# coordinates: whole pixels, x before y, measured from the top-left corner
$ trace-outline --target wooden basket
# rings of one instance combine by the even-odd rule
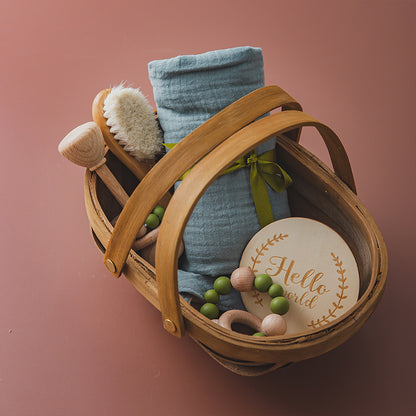
[[[105,254],[104,262],[113,275],[118,276],[122,273],[142,295],[161,311],[163,324],[166,330],[179,337],[187,333],[218,362],[230,370],[242,375],[258,375],[289,364],[323,354],[341,344],[354,334],[370,316],[381,298],[386,283],[387,253],[383,239],[374,221],[355,193],[355,185],[347,155],[339,139],[331,129],[303,112],[299,104],[279,87],[271,86],[260,89],[233,103],[190,134],[156,164],[139,184],[130,171],[113,156],[108,158],[108,165],[128,193],[133,191],[123,211],[94,172],[87,171],[85,179],[85,200],[87,213],[96,243]],[[293,185],[287,190],[292,215],[311,218],[323,222],[339,233],[349,245],[357,261],[360,278],[360,293],[358,302],[345,314],[321,328],[287,336],[253,337],[225,329],[212,322],[189,304],[179,295],[177,281],[177,257],[183,232],[194,207],[206,189],[225,168],[257,146],[275,136],[278,160],[293,179]],[[156,247],[156,267],[148,263],[130,248],[138,230],[154,207],[180,177],[193,167],[171,198],[162,223]],[[297,143],[303,126],[314,126],[325,141],[334,168],[334,172]],[[258,119],[262,115],[279,107],[283,111]],[[119,218],[114,229],[110,220],[119,214]]]

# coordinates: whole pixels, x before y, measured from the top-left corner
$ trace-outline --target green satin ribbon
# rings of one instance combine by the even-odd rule
[[[267,189],[267,184],[275,191],[280,193],[292,184],[292,180],[288,174],[275,162],[275,150],[273,149],[258,156],[255,151],[237,160],[232,166],[220,174],[222,175],[227,174],[243,168],[250,168],[250,184],[254,203],[260,226],[262,228],[274,221],[273,214]],[[171,150],[177,143],[164,144],[164,146]],[[179,180],[183,180],[190,171],[189,169]]]

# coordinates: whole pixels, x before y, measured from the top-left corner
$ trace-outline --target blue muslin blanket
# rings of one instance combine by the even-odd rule
[[[221,110],[238,99],[264,85],[263,60],[261,48],[238,47],[209,52],[198,55],[179,56],[171,59],[152,61],[148,66],[150,80],[152,84],[159,120],[164,133],[164,143],[177,143],[199,126]],[[250,169],[241,169],[217,178],[204,194],[193,211],[184,233],[185,251],[180,260],[178,274],[179,291],[185,298],[191,294],[202,298],[207,290],[212,289],[215,278],[221,275],[230,275],[233,270],[238,267],[243,250],[253,235],[260,230],[250,186]],[[290,216],[286,191],[278,193],[268,188],[269,197],[275,220]],[[234,290],[230,295],[220,296],[219,310],[244,309],[239,293]],[[271,140],[257,147],[258,154],[274,148],[275,141]],[[181,186],[178,181],[174,187]]]

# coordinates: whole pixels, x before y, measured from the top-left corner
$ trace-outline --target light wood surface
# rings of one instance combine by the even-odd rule
[[[158,226],[158,227],[150,231],[141,238],[133,243],[133,247],[132,248],[136,250],[140,250],[145,247],[156,242],[159,234],[160,226]]]
[[[72,162],[96,172],[122,207],[124,207],[129,197],[112,173],[105,164],[106,163],[105,154],[105,145],[102,133],[98,125],[94,122],[88,122],[75,128],[63,138],[58,147],[59,152],[65,157]]]
[[[58,151],[65,157],[72,162],[80,166],[86,167],[91,171],[95,171],[121,206],[124,207],[130,197],[125,191],[106,164],[105,151],[105,145],[101,130],[95,122],[87,122],[77,127],[65,136],[58,146]],[[143,224],[136,235],[136,250],[141,250],[150,245],[155,245],[158,233],[150,233],[146,235],[146,229]],[[142,253],[143,257],[154,264],[154,259],[155,247],[148,249]],[[111,220],[114,226],[118,217]]]
[[[266,273],[271,276],[273,282],[282,285],[283,295],[289,302],[289,311],[284,315],[287,323],[287,334],[297,333],[308,329],[322,326],[348,312],[358,299],[360,285],[358,267],[352,252],[341,236],[325,224],[308,218],[290,217],[269,224],[253,236],[245,248],[241,257],[240,266],[249,267],[257,274]],[[268,293],[261,293],[254,289],[241,295],[244,304],[247,310],[262,319],[270,313],[270,305],[271,299]]]
[[[284,335],[287,330],[287,325],[286,318],[280,315],[272,313],[264,317],[261,324],[260,331],[267,336],[277,336]]]
[[[246,311],[238,310],[230,310],[223,313],[218,320],[218,324],[227,329],[232,331],[232,324],[237,323],[244,324],[255,330],[256,333],[261,331],[262,320],[256,316]]]
[[[230,277],[231,285],[232,283],[233,288],[240,292],[247,292],[252,290],[254,282],[255,276],[252,270],[248,267],[239,267],[233,271]]]
[[[136,236],[136,239],[133,246],[133,249],[138,250],[139,250],[149,244],[151,244],[155,242],[157,237],[153,239],[145,238],[147,236],[147,228],[144,224],[139,230]],[[118,215],[112,219],[111,223],[114,227],[118,219],[119,215]],[[142,239],[143,238],[146,240],[142,241],[138,241]],[[148,244],[145,243],[148,242]]]

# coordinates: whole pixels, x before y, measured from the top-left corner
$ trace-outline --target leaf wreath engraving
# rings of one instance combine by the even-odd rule
[[[254,258],[252,255],[251,259],[253,263],[251,267],[253,273],[257,273],[258,271],[259,270],[255,269],[256,265],[261,263],[261,262],[258,257],[264,256],[264,252],[268,251],[269,250],[269,246],[273,246],[278,242],[283,240],[289,236],[286,234],[280,234],[278,235],[279,236],[275,235],[272,239],[268,238],[266,243],[262,243],[260,249],[256,247],[256,252],[257,254]]]
[[[280,233],[282,234],[272,236],[274,238],[268,238],[266,243],[262,243],[260,249],[256,248],[257,255],[254,258],[252,255],[251,259],[253,263],[251,267],[252,271],[256,274],[258,271],[258,269],[255,269],[256,264],[260,264],[261,262],[258,257],[264,256],[264,253],[269,250],[269,246],[274,246],[278,242],[283,240],[289,236],[288,234],[284,234]],[[255,292],[251,297],[256,298],[255,304],[260,304],[258,305],[263,306],[263,299],[259,297],[260,294],[256,289]]]
[[[331,252],[331,255],[335,264],[337,268],[337,272],[340,276],[338,278],[339,283],[338,287],[340,291],[336,293],[337,301],[332,303],[333,307],[328,310],[328,315],[323,315],[322,318],[318,318],[315,323],[313,319],[310,324],[306,325],[309,327],[318,328],[330,322],[330,318],[336,318],[335,314],[338,310],[343,308],[342,301],[348,298],[344,293],[348,288],[347,284],[346,286],[347,277],[345,276],[346,270],[342,267],[343,263],[339,258],[339,256],[335,256],[335,254]]]

